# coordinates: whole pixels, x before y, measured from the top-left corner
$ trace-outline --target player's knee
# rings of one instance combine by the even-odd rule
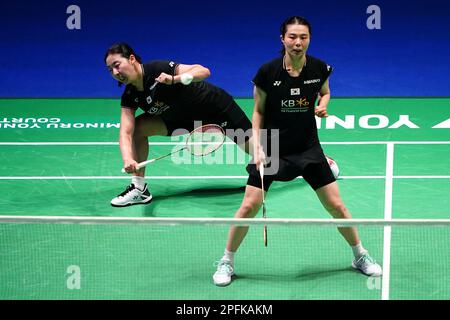
[[[348,214],[348,211],[344,204],[341,202],[336,202],[334,203],[330,203],[326,208],[327,210],[333,217],[338,218],[347,218]]]
[[[252,201],[244,201],[241,206],[240,210],[242,213],[242,217],[251,218],[253,218],[259,210],[260,204],[257,203]]]

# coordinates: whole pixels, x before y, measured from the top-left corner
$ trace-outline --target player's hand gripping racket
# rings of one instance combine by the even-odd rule
[[[266,219],[266,211],[265,198],[264,181],[264,165],[262,161],[259,166],[259,171],[261,179],[262,200],[263,218]],[[264,244],[267,248],[267,239],[268,241],[267,234],[267,227],[268,226],[264,225]]]
[[[221,147],[225,140],[225,133],[222,127],[218,125],[212,124],[208,124],[197,128],[190,132],[185,142],[185,146],[174,151],[159,157],[152,159],[147,160],[140,163],[136,166],[138,170],[139,169],[146,166],[151,163],[156,161],[167,157],[175,153],[177,153],[183,150],[187,150],[195,156],[204,156],[214,152]],[[126,172],[124,168],[122,168],[122,173]]]

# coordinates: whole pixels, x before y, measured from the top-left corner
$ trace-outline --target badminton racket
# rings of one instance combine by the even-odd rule
[[[265,199],[264,180],[264,164],[261,162],[259,166],[259,171],[261,179],[261,183],[262,199],[262,214],[264,219],[266,219],[266,210]],[[267,239],[267,227],[268,226],[264,225],[264,244],[267,248],[268,237]]]
[[[190,132],[185,141],[184,147],[178,149],[174,151],[156,158],[151,159],[138,163],[137,169],[143,168],[149,164],[184,150],[188,150],[192,155],[197,156],[205,156],[212,153],[221,147],[225,140],[226,136],[224,131],[222,127],[218,125],[214,124],[208,124],[199,127]],[[122,168],[122,173],[126,172],[124,168]]]

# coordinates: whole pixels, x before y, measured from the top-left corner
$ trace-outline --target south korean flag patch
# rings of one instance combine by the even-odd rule
[[[291,88],[291,94],[292,96],[299,95],[300,95],[300,88]]]

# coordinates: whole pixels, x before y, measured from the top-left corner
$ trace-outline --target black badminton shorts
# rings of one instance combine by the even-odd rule
[[[314,191],[335,181],[336,181],[321,147],[318,145],[309,149],[304,152],[282,156],[278,160],[278,170],[274,175],[265,174],[264,179],[264,188],[267,192],[271,184],[275,181],[290,181],[300,176],[302,176]],[[261,179],[254,163],[248,164],[246,169],[249,174],[247,184],[261,189]],[[267,173],[268,169],[264,171]]]
[[[252,130],[252,124],[242,109],[238,106],[234,100],[233,100],[227,108],[223,111],[218,111],[215,115],[207,114],[195,116],[195,119],[171,120],[163,119],[168,132],[168,136],[172,136],[175,130],[184,129],[190,132],[196,128],[200,121],[202,125],[209,124],[215,124],[221,126],[224,130],[227,136],[237,144],[241,144],[248,141],[251,136]]]

